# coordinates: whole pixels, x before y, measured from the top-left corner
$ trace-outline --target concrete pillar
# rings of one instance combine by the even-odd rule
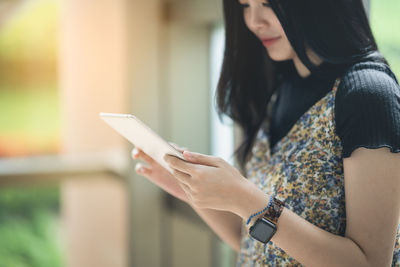
[[[64,0],[61,5],[59,75],[61,92],[60,97],[62,112],[62,135],[63,153],[74,154],[101,153],[105,151],[119,149],[123,154],[127,147],[125,141],[97,117],[99,112],[126,112],[128,104],[127,95],[128,89],[127,6],[127,0],[103,0],[99,1],[81,0]],[[66,242],[66,266],[75,267],[128,267],[129,248],[128,195],[124,180],[107,175],[97,176],[90,174],[62,182],[62,211]]]

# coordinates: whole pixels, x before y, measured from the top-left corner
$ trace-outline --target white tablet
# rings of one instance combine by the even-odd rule
[[[171,172],[172,170],[163,158],[165,154],[173,155],[186,161],[182,153],[174,148],[174,147],[163,139],[135,116],[129,114],[125,114],[105,113],[101,112],[100,116],[106,123],[136,146],[142,150],[151,157],[155,160],[161,165]]]

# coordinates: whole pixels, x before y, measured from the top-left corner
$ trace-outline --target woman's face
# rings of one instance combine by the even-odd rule
[[[256,35],[266,48],[271,59],[277,61],[282,61],[296,58],[296,54],[290,43],[277,17],[266,0],[238,0],[243,8],[244,21],[250,31]]]

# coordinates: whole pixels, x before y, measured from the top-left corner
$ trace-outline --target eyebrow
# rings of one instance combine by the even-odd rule
[[[246,3],[249,1],[245,0],[237,0],[238,3],[243,4],[241,3]],[[263,0],[262,3],[263,4],[270,4],[270,0]]]

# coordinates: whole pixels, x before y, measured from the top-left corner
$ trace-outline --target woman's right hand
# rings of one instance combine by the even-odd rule
[[[188,202],[188,199],[185,193],[179,184],[177,179],[166,169],[139,148],[133,148],[132,155],[133,159],[140,159],[147,163],[147,167],[141,163],[136,164],[136,172],[140,175],[145,177],[158,186],[170,194],[179,199],[185,202]],[[183,152],[183,150],[176,145],[171,143],[177,150]]]

